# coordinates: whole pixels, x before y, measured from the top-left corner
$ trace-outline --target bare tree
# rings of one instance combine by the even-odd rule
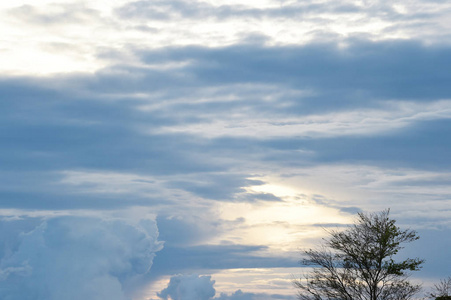
[[[442,300],[451,300],[451,276],[448,277],[448,278],[440,280],[440,282],[439,283],[434,285],[433,292],[430,293],[429,296],[435,299]]]
[[[326,240],[320,248],[307,250],[303,252],[306,258],[301,262],[307,266],[312,266],[313,270],[309,274],[294,282],[299,292],[299,300],[320,300],[324,299],[333,300],[408,300],[422,288],[418,285],[412,284],[408,281],[409,271],[415,271],[420,270],[423,260],[417,258],[413,259],[409,258],[399,262],[394,261],[394,256],[403,248],[400,244],[416,241],[419,237],[416,232],[411,230],[402,230],[395,225],[396,221],[389,218],[389,209],[377,213],[369,214],[359,213],[355,224],[343,231],[330,231],[330,238]]]

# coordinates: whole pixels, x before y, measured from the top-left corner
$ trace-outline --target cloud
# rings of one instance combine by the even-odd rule
[[[171,277],[167,287],[157,294],[160,299],[185,300],[263,300],[286,299],[294,299],[294,297],[283,295],[259,293],[249,293],[238,290],[230,294],[225,293],[221,293],[219,297],[215,297],[216,291],[214,287],[215,281],[211,280],[211,276],[200,276],[196,274],[186,275],[179,274]]]
[[[174,187],[181,188],[201,197],[211,199],[227,201],[240,200],[249,200],[242,197],[237,197],[237,195],[244,193],[246,187],[264,184],[262,181],[246,179],[242,174],[238,174],[232,175],[230,172],[226,174],[215,174],[211,173],[207,176],[200,174],[192,180],[178,180],[169,183],[169,186]],[[255,198],[259,198],[265,200],[279,200],[274,196],[272,199],[270,195],[255,195]]]
[[[446,15],[446,11],[450,6],[440,0],[430,4],[418,1],[412,1],[408,3],[398,1],[388,2],[378,1],[357,3],[353,1],[342,1],[338,3],[333,1],[267,1],[263,3],[252,3],[230,2],[223,4],[211,4],[204,1],[193,1],[189,2],[181,0],[163,1],[151,1],[146,0],[130,2],[120,7],[115,10],[119,17],[128,20],[137,20],[173,22],[183,19],[186,23],[190,22],[196,23],[199,19],[209,24],[215,24],[228,21],[237,23],[243,20],[253,20],[251,23],[266,24],[270,22],[275,26],[279,23],[299,24],[300,20],[309,30],[305,30],[299,25],[298,30],[310,38],[320,39],[327,36],[336,38],[342,35],[354,35],[381,36],[393,34],[399,36],[412,36],[415,29],[429,37],[441,27],[440,21],[433,25],[432,19],[438,20]],[[288,39],[284,38],[284,34],[291,29],[285,25],[282,30],[276,30],[282,38],[273,36],[271,39],[294,43]],[[255,28],[248,24],[248,28],[271,34],[269,30]]]
[[[150,206],[211,200],[227,202],[281,201],[276,196],[250,193],[245,190],[255,183],[249,180],[253,175],[283,172],[287,168],[304,168],[328,164],[382,166],[389,169],[400,167],[420,170],[445,169],[450,166],[449,147],[450,76],[445,67],[451,59],[448,46],[427,46],[411,41],[376,42],[350,39],[346,48],[334,43],[303,46],[266,46],[244,44],[213,48],[197,46],[134,50],[146,68],[124,63],[95,73],[46,77],[1,77],[0,92],[12,101],[0,102],[0,124],[4,129],[0,134],[0,180],[1,207],[29,209],[116,209],[134,206]]]
[[[218,20],[222,21],[232,19],[247,18],[260,19],[267,18],[286,19],[304,16],[304,19],[313,14],[328,11],[332,11],[338,14],[348,12],[357,11],[357,6],[349,5],[324,5],[317,3],[308,4],[304,3],[273,5],[266,7],[259,7],[252,3],[248,4],[234,4],[216,5],[201,1],[196,1],[190,2],[177,0],[167,1],[136,1],[128,3],[116,9],[116,13],[122,18],[129,19],[162,20],[187,19],[196,20],[194,19],[213,20]]]
[[[197,246],[166,246],[158,255],[155,261],[153,271],[159,274],[169,274],[183,270],[189,271],[203,269],[218,269],[241,268],[260,268],[283,267],[292,267],[297,265],[297,258],[283,256],[278,253],[271,253],[267,246],[235,245],[226,244],[216,245],[208,245],[204,244]]]
[[[398,40],[374,42],[363,39],[347,39],[344,47],[335,42],[325,43],[319,42],[301,46],[284,46],[264,47],[260,45],[242,45],[238,44],[226,47],[207,48],[198,46],[165,48],[164,51],[160,50],[142,51],[142,59],[149,64],[157,62],[161,63],[171,61],[192,62],[179,68],[177,73],[183,72],[188,75],[184,84],[200,82],[211,85],[262,83],[278,84],[299,89],[311,89],[320,95],[313,97],[318,103],[309,103],[307,107],[316,105],[332,111],[339,107],[347,108],[349,104],[366,107],[369,100],[381,98],[412,100],[429,100],[449,96],[449,87],[443,84],[449,75],[443,65],[451,59],[447,46],[426,46],[418,41],[402,41]],[[305,109],[305,104],[300,100],[301,108]],[[414,82],[422,82],[422,85],[414,85]],[[367,100],[362,102],[362,97]],[[328,106],[324,107],[325,102]]]
[[[240,290],[238,290],[231,294],[221,293],[219,297],[214,298],[214,299],[221,300],[268,300],[281,299],[285,299],[294,300],[295,298],[291,296],[274,294],[254,293],[250,293],[244,292]]]
[[[165,247],[154,260],[152,254],[159,249],[155,224],[137,224],[129,221],[71,217],[7,219],[0,221],[0,298],[25,299],[55,299],[68,289],[74,299],[125,299],[143,283],[160,276],[207,269],[291,267],[296,265],[294,247],[311,245],[320,235],[318,226],[343,225],[351,214],[361,210],[376,210],[390,206],[400,224],[426,230],[435,238],[434,247],[446,249],[449,230],[451,119],[451,83],[450,3],[446,1],[305,1],[279,0],[257,1],[189,1],[183,0],[119,1],[29,0],[0,4],[1,62],[0,93],[5,100],[0,102],[0,216],[71,214],[78,210],[111,214],[154,212]],[[257,293],[269,287],[267,279],[254,283],[252,293],[237,290],[237,284],[216,298],[261,299],[283,297]],[[444,256],[428,255],[429,262],[437,271]],[[207,291],[213,279],[191,278]],[[436,255],[430,239],[418,247]],[[101,287],[95,295],[93,285]]]
[[[313,138],[356,137],[382,135],[396,131],[400,131],[419,122],[425,122],[439,119],[448,120],[451,110],[451,101],[438,101],[430,104],[425,111],[424,105],[407,102],[395,103],[391,102],[378,104],[382,107],[378,109],[363,108],[358,111],[349,111],[306,115],[288,116],[282,122],[281,115],[272,115],[256,117],[251,119],[239,117],[227,119],[221,119],[216,121],[207,119],[208,126],[197,123],[183,126],[164,126],[157,131],[184,133],[212,138],[224,136],[237,137],[258,137],[262,139],[281,138]]]
[[[210,4],[206,1],[128,1],[124,0],[106,3],[99,0],[82,3],[72,0],[39,2],[27,1],[2,5],[1,32],[5,39],[15,43],[4,43],[1,65],[2,73],[47,74],[76,71],[94,72],[115,61],[136,62],[134,57],[126,50],[130,48],[164,48],[176,45],[205,45],[209,47],[221,47],[239,42],[248,42],[269,45],[304,45],[313,41],[342,42],[349,38],[363,38],[376,41],[397,39],[410,40],[416,39],[429,44],[442,44],[449,39],[449,3],[442,1],[386,1],[359,2],[351,1],[271,1],[246,3],[232,1]],[[105,57],[104,53],[121,53],[117,56]],[[22,39],[25,33],[34,38]]]
[[[372,137],[339,137],[328,139],[319,139],[310,143],[311,150],[316,151],[318,161],[353,162],[359,161],[365,163],[369,163],[389,168],[393,166],[423,169],[436,169],[447,170],[451,164],[451,160],[445,154],[450,145],[449,140],[451,132],[447,129],[450,125],[450,120],[445,119],[443,120],[431,120],[414,123],[408,128],[403,129],[397,134],[391,134]],[[333,150],[327,147],[333,145]]]
[[[256,295],[252,293],[244,293],[240,290],[237,290],[237,291],[230,295],[224,294],[226,293],[221,293],[220,297],[216,298],[219,300],[254,300]],[[263,298],[258,298],[261,299]]]
[[[356,3],[352,1],[344,1],[337,3],[330,1],[311,1],[307,3],[300,1],[280,1],[276,2],[268,1],[265,3],[245,3],[229,1],[229,4],[212,4],[201,1],[195,1],[192,7],[188,6],[186,1],[181,0],[163,1],[145,1],[136,1],[128,3],[118,10],[120,13],[123,9],[124,16],[133,17],[144,17],[153,18],[152,11],[169,13],[174,10],[173,16],[189,18],[202,17],[207,17],[221,19],[233,17],[252,17],[256,18],[271,17],[276,18],[278,17],[288,19],[302,16],[306,19],[315,15],[325,16],[332,18],[331,14],[339,15],[342,14],[367,14],[377,18],[393,21],[398,21],[408,19],[431,18],[433,13],[437,13],[437,6],[447,7],[440,1],[435,1],[434,5],[423,5],[422,8],[427,12],[420,13],[417,0],[408,4],[402,5],[396,1],[390,3],[386,3],[381,1],[375,1],[371,3]],[[407,16],[405,12],[402,12],[402,8],[405,10],[411,10],[411,15]]]
[[[181,214],[173,209],[169,209],[169,212],[161,212],[156,220],[157,222],[161,239],[165,241],[165,245],[174,246],[184,248],[188,246],[198,245],[206,242],[213,237],[218,235],[225,231],[227,222],[219,219],[215,215],[213,218],[213,212],[200,214],[194,212],[187,214]],[[229,226],[238,225],[245,220],[238,220]]]
[[[149,272],[156,252],[162,248],[162,244],[157,241],[158,233],[154,220],[143,220],[135,224],[120,220],[104,220],[97,218],[64,216],[44,220],[35,218],[11,219],[2,219],[0,223],[1,246],[0,259],[0,298],[14,300],[49,300],[66,299],[70,300],[87,299],[103,299],[122,300],[129,299],[132,292],[130,289],[139,278]]]
[[[97,19],[98,17],[99,11],[85,6],[83,4],[71,3],[60,3],[58,4],[55,3],[44,6],[34,6],[27,4],[18,7],[12,8],[8,11],[10,15],[27,22],[31,22],[35,25],[51,26],[52,25],[65,25],[68,23],[86,23],[92,19]]]
[[[176,275],[171,278],[169,283],[167,287],[157,294],[159,298],[166,300],[168,299],[177,300],[208,300],[213,298],[215,294],[215,290],[213,286],[215,282],[211,280],[211,276],[201,276],[193,274],[194,275]]]

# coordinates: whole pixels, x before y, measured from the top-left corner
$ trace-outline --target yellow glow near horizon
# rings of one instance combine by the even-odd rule
[[[294,265],[293,268],[248,268],[210,270],[199,270],[195,271],[200,275],[210,275],[212,280],[216,280],[214,287],[218,296],[222,293],[226,293],[230,294],[240,289],[244,292],[251,293],[262,293],[286,295],[294,295],[296,292],[292,284],[293,276],[298,276],[299,270],[299,266]],[[171,276],[166,275],[159,278],[146,288],[136,299],[152,300],[159,298],[155,295],[167,286]]]
[[[247,188],[247,193],[255,194],[262,193],[270,193],[282,199],[282,201],[274,201],[250,203],[222,203],[220,209],[220,218],[232,221],[242,218],[244,222],[232,228],[222,236],[210,242],[219,243],[224,240],[240,243],[259,245],[265,245],[270,247],[270,251],[294,251],[303,244],[304,246],[324,235],[323,229],[318,224],[342,224],[350,222],[350,216],[343,214],[336,208],[319,204],[311,199],[311,192],[303,191],[274,178],[270,179],[265,178],[264,182],[276,182]]]

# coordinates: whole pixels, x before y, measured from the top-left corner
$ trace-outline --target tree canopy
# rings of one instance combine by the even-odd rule
[[[354,224],[346,229],[329,231],[330,236],[319,248],[303,251],[305,258],[302,262],[304,265],[313,267],[312,271],[300,279],[294,282],[299,292],[299,300],[320,300],[324,299],[333,300],[339,299],[348,300],[408,300],[421,289],[420,285],[411,284],[408,279],[410,272],[419,270],[424,261],[418,258],[396,261],[395,257],[402,248],[402,244],[416,241],[419,237],[414,230],[403,230],[395,225],[396,221],[389,217],[389,209],[380,212],[368,214],[359,213]]]

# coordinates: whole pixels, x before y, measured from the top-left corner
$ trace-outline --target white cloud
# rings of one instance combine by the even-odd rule
[[[287,297],[294,296],[296,293],[295,289],[292,283],[293,278],[297,277],[300,271],[299,266],[295,264],[292,268],[261,268],[255,269],[251,268],[241,269],[235,269],[221,270],[213,274],[213,276],[216,280],[215,288],[219,291],[226,292],[229,297],[239,290],[243,290],[243,293],[257,295],[262,292],[267,296],[272,294],[283,295]],[[255,297],[255,299],[266,299],[261,293],[259,297]],[[297,252],[295,257],[300,257]],[[281,297],[279,298],[271,298],[274,299],[284,299]]]
[[[215,290],[213,287],[215,281],[211,280],[211,276],[201,276],[195,274],[191,275],[176,275],[171,278],[167,288],[163,289],[160,293],[158,293],[159,298],[167,300],[167,299],[178,300],[208,300],[213,298],[215,294]]]
[[[60,300],[99,299],[124,300],[130,297],[129,287],[141,276],[145,275],[151,268],[155,252],[161,249],[162,244],[157,241],[158,233],[155,222],[151,220],[143,220],[135,224],[122,220],[103,220],[99,218],[63,216],[46,220],[34,218],[11,220],[0,220],[0,234],[2,238],[0,269],[0,298],[11,300]]]
[[[196,3],[180,1],[171,6],[171,2],[162,1],[157,11],[171,15],[176,7],[179,11],[176,18],[142,18],[132,14],[126,18],[119,17],[115,12],[123,6],[135,2],[122,0],[116,1],[62,1],[3,1],[0,5],[0,32],[2,39],[0,46],[2,53],[0,66],[3,72],[25,74],[46,74],[78,71],[93,72],[114,62],[98,56],[100,48],[121,51],[130,47],[149,48],[194,44],[214,47],[231,45],[256,34],[268,37],[266,43],[270,45],[291,44],[302,44],[315,40],[339,41],[349,37],[362,36],[375,40],[398,38],[409,39],[419,39],[428,43],[443,43],[450,28],[450,4],[445,2],[426,3],[422,1],[417,1],[386,3],[379,1],[370,3],[351,1],[341,1],[339,5],[333,1],[311,1],[307,3],[295,3],[284,1],[247,1],[245,5],[238,1],[213,1]],[[150,2],[138,2],[138,13],[142,12]],[[57,49],[48,45],[66,45]]]
[[[266,286],[262,286],[256,289],[260,292],[244,292],[240,289],[230,293],[220,293],[220,296],[215,297],[216,291],[214,287],[215,283],[215,280],[211,280],[211,276],[200,276],[196,274],[186,275],[179,274],[171,277],[167,287],[157,294],[160,299],[183,300],[248,300],[291,299],[295,298],[290,296],[292,295],[272,294],[273,290],[268,289],[268,285],[272,284],[266,280],[265,281]],[[240,270],[234,270],[232,274],[238,276],[234,279],[240,278],[242,284],[247,287],[246,282],[254,276],[257,275],[262,275],[258,271],[252,275],[252,271]],[[276,276],[281,275],[273,272],[271,276]],[[258,281],[252,281],[252,283],[258,285]],[[286,288],[287,282],[283,282],[284,288]],[[231,277],[226,279],[230,282]],[[290,278],[289,284],[291,287],[291,280]],[[269,293],[262,292],[262,290],[269,292]],[[284,276],[288,276],[285,272]],[[251,287],[255,289],[255,286]],[[225,279],[225,277],[220,278]]]

